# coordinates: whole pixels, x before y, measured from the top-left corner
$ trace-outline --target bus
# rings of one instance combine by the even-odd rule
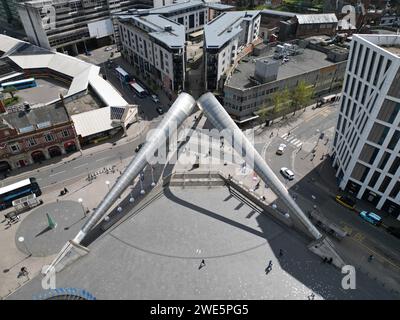
[[[130,85],[132,89],[138,97],[142,98],[146,96],[146,90],[142,87],[136,82],[132,81],[131,83],[130,81]]]
[[[35,194],[38,198],[42,193],[37,182],[35,178],[28,178],[21,181],[0,188],[0,210],[3,210],[12,206],[12,202],[17,199],[24,197],[31,194]]]
[[[124,70],[124,69],[120,67],[116,67],[118,68],[115,68],[115,70],[120,80],[124,82],[124,83],[128,83],[131,80],[130,77],[129,73]]]
[[[14,87],[18,90],[24,89],[26,88],[35,87],[37,86],[36,82],[34,78],[29,78],[27,79],[20,80],[9,82],[5,82],[1,84],[1,86],[4,90],[5,89],[8,87]]]

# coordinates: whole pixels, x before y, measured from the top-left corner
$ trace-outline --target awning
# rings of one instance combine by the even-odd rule
[[[241,124],[255,119],[259,118],[259,115],[256,115],[246,118],[238,120],[237,119],[233,119],[234,121],[235,122]]]

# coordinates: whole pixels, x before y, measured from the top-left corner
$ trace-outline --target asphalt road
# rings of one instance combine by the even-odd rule
[[[317,145],[317,148],[327,149],[329,143],[325,146],[326,138],[332,141],[334,133],[334,128],[336,124],[336,113],[334,107],[328,107],[321,111],[317,111],[314,116],[299,126],[291,129],[289,135],[298,140],[297,145],[302,144],[302,149],[290,143],[283,133],[268,140],[265,156],[267,162],[280,179],[287,187],[290,193],[296,195],[298,199],[297,201],[304,211],[311,210],[315,204],[318,210],[325,216],[333,222],[343,227],[352,234],[355,239],[360,242],[372,253],[374,252],[382,255],[389,263],[395,260],[400,261],[400,240],[387,233],[382,227],[376,227],[361,219],[357,213],[346,208],[337,203],[332,195],[327,192],[326,188],[320,188],[324,183],[319,175],[318,170],[312,166],[310,150]],[[290,182],[279,173],[280,167],[287,167],[295,172],[295,179]],[[283,155],[276,155],[276,151],[280,143],[285,143],[287,147]],[[324,139],[318,140],[321,132],[325,133]],[[284,135],[286,140],[280,136]],[[323,165],[329,165],[328,162]]]

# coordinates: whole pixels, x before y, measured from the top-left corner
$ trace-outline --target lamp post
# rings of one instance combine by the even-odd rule
[[[106,180],[108,181],[105,181],[106,184],[108,188],[108,191],[110,191],[110,181]]]
[[[123,208],[119,206],[117,209],[117,212],[120,213],[121,213],[123,209],[121,209]]]
[[[23,236],[20,236],[18,239],[19,242],[23,244],[28,254],[28,257],[32,256],[32,254],[26,245],[24,241],[25,240]]]
[[[85,218],[86,216],[85,209],[83,203],[83,199],[81,198],[79,198],[78,201],[81,205],[83,212]]]
[[[155,185],[154,176],[153,172],[153,168],[151,165],[151,169],[152,181],[151,186],[154,187]]]

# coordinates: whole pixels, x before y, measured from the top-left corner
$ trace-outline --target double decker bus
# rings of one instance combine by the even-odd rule
[[[36,82],[34,78],[29,78],[27,79],[19,80],[15,81],[7,82],[2,83],[1,86],[4,90],[5,89],[8,87],[14,87],[18,90],[24,89],[26,88],[35,87],[37,86]]]
[[[12,202],[17,199],[24,197],[31,194],[34,194],[39,197],[42,193],[38,184],[35,178],[28,178],[17,182],[0,188],[0,210],[3,210],[12,206]]]

